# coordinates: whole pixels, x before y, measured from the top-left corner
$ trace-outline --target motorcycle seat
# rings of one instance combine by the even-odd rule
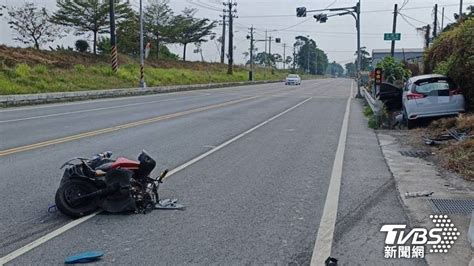
[[[100,170],[106,172],[112,169],[113,162],[107,162],[109,163],[105,163],[95,168],[95,170]]]

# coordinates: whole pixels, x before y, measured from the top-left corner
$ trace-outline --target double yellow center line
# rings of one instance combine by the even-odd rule
[[[259,96],[253,96],[240,99],[226,102],[202,107],[184,111],[161,116],[159,116],[143,120],[128,123],[110,127],[98,130],[86,132],[74,135],[56,139],[46,141],[28,145],[8,149],[0,151],[0,157],[31,150],[53,145],[72,141],[76,140],[108,133],[152,123],[179,117],[191,114],[208,110],[227,106],[254,99]]]

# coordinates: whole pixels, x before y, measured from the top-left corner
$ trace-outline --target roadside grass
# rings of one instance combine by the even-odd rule
[[[368,127],[372,129],[376,129],[380,127],[378,120],[377,122],[377,118],[370,107],[368,105],[364,107],[363,112],[364,116],[368,118]]]
[[[59,68],[55,66],[37,65],[31,66],[25,63],[21,63],[14,66],[8,66],[4,64],[0,64],[0,95],[75,91],[120,88],[126,88],[137,87],[139,83],[139,65],[134,63],[125,64],[120,66],[118,72],[114,73],[108,64],[102,63],[87,66],[81,64],[77,64],[72,67],[66,68]],[[196,69],[186,68],[158,68],[150,66],[145,68],[145,79],[148,86],[157,86],[180,85],[231,82],[247,81],[248,77],[248,72],[245,68],[236,67],[233,75],[228,75],[225,67],[221,65],[214,65],[207,67],[201,63]],[[283,80],[288,73],[284,71],[266,72],[262,69],[257,69],[255,73],[255,80]]]
[[[370,106],[365,106],[363,110],[363,113],[365,117],[369,117],[373,115],[373,111],[371,110]]]
[[[445,168],[453,171],[463,176],[467,180],[474,181],[474,138],[470,138],[463,141],[448,141],[444,144],[437,146],[436,148],[440,158],[441,165]],[[444,118],[433,121],[425,128],[421,128],[410,132],[413,139],[420,143],[421,136],[425,136],[433,138],[442,134],[445,134],[447,129],[454,128],[461,132],[466,132],[471,136],[474,132],[474,114],[464,114],[456,117]]]
[[[474,139],[470,139],[460,143],[454,144],[447,147],[441,150],[442,158],[442,163],[445,167],[458,173],[465,177],[467,180],[474,181]]]

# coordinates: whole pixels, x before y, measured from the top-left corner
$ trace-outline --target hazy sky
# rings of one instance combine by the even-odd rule
[[[282,39],[282,44],[273,43],[271,52],[283,54],[283,43],[287,44],[286,54],[291,56],[295,35],[307,35],[316,40],[318,47],[324,50],[328,55],[330,61],[334,60],[342,64],[352,61],[356,46],[356,33],[354,19],[350,16],[333,17],[323,24],[317,23],[310,15],[306,18],[296,18],[296,7],[304,6],[310,9],[320,9],[328,6],[335,7],[342,7],[353,6],[358,2],[354,0],[237,0],[238,18],[235,19],[235,33],[234,44],[237,48],[234,52],[234,59],[236,63],[242,63],[244,59],[242,53],[248,50],[249,42],[245,37],[248,33],[248,28],[252,25],[257,29],[255,39],[263,39],[267,29],[273,37],[278,37]],[[396,1],[374,0],[361,0],[361,45],[366,47],[369,52],[374,49],[390,48],[390,42],[383,40],[383,32],[392,32],[393,8],[396,2],[400,7],[407,1],[398,18],[397,29],[402,35],[402,40],[396,43],[396,48],[423,48],[423,35],[416,31],[416,27],[432,24],[434,19],[433,5],[437,3],[439,7],[439,18],[440,24],[442,19],[441,13],[443,6],[445,10],[444,25],[452,22],[454,13],[459,11],[459,0],[400,0]],[[171,0],[170,5],[176,14],[186,7],[193,7],[199,9],[197,16],[218,20],[224,6],[219,0]],[[22,46],[17,42],[13,41],[13,34],[6,24],[5,20],[0,19],[0,43],[12,46]],[[210,41],[203,45],[204,59],[208,61],[219,61],[219,48],[216,41]],[[34,2],[39,6],[44,6],[52,12],[56,9],[54,0],[39,0]],[[72,46],[74,41],[82,37],[68,36],[57,43]],[[187,56],[189,60],[200,60],[200,56],[192,53],[195,45],[189,45]],[[25,1],[19,0],[0,0],[0,4],[11,5],[20,5]],[[181,55],[183,49],[178,45],[169,45],[171,50]],[[264,51],[264,42],[259,42],[255,45],[260,51]],[[138,8],[140,0],[129,0],[134,7]],[[464,7],[474,3],[474,1],[464,0]],[[222,29],[219,25],[215,30],[219,37]],[[143,5],[147,4],[148,0],[143,0]]]

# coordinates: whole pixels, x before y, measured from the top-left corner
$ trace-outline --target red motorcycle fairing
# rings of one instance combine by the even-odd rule
[[[136,161],[131,160],[123,157],[120,157],[116,159],[116,161],[112,164],[111,168],[114,169],[122,168],[131,170],[135,170],[139,169],[140,163]]]

